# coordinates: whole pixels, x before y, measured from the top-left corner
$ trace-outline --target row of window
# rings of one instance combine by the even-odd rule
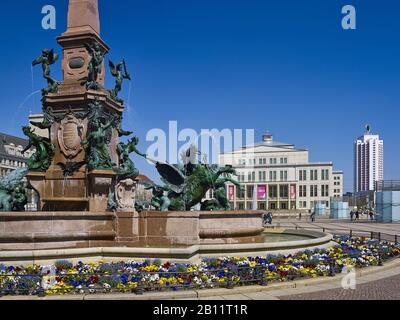
[[[317,169],[314,169],[310,170],[299,170],[299,180],[302,181],[306,181],[308,180],[308,176],[310,181],[318,181],[319,179],[319,170]],[[321,169],[320,171],[321,175],[321,179],[322,181],[326,181],[329,180],[329,169]],[[309,176],[308,174],[309,172]]]
[[[257,209],[260,210],[279,210],[277,209],[284,210],[288,210],[290,205],[286,202],[277,203],[275,202],[269,202],[268,204],[265,202],[258,202],[257,205]],[[251,202],[238,202],[236,205],[236,209],[239,210],[252,210],[253,208],[253,203]],[[316,202],[312,201],[309,203],[306,201],[300,201],[299,204],[299,209],[309,209],[314,208],[315,203]],[[329,208],[330,201],[326,201],[322,203],[326,205],[324,207]],[[296,205],[295,203],[291,203],[291,205],[290,209],[294,210],[295,208],[296,210]],[[232,202],[230,206],[234,207]]]
[[[238,165],[244,166],[247,165],[256,165],[256,163],[258,163],[258,165],[267,165],[267,158],[258,158],[258,162],[255,160],[257,159],[239,159],[238,161]],[[280,158],[269,158],[269,159],[268,163],[271,165],[284,164],[288,164],[288,158],[286,157],[282,157]]]
[[[274,182],[278,181],[278,176],[280,181],[288,181],[288,170],[282,170],[280,171],[269,171],[269,181]],[[247,174],[238,172],[238,182],[256,182],[256,172],[254,171],[252,172],[248,172]],[[318,181],[319,175],[319,170],[314,169],[309,171],[310,181]],[[329,181],[329,169],[321,169],[321,181]],[[267,171],[258,171],[258,181],[263,182],[267,181]],[[307,170],[299,170],[299,181],[307,181],[308,179]],[[335,182],[335,185],[340,185],[340,182]]]
[[[320,197],[329,197],[330,188],[329,185],[298,185],[298,197],[300,198],[313,197],[311,198]],[[269,198],[289,198],[289,185],[269,185],[266,190]],[[254,198],[255,186],[249,184],[243,191],[238,188],[236,188],[236,197],[239,199],[244,199],[246,194],[248,199]],[[334,194],[340,194],[342,190],[338,189],[334,189]],[[291,192],[291,196],[292,198],[292,193],[296,193],[294,188]]]
[[[319,195],[319,190],[318,185],[309,185],[311,186],[304,185],[300,185],[299,188],[299,196],[300,198],[309,197],[318,197]],[[329,197],[329,185],[321,185],[320,192],[320,196],[323,197]]]
[[[247,175],[247,181],[246,179],[246,175],[243,173],[238,173],[238,181],[241,182],[255,182],[256,180],[256,172],[254,171],[252,172],[248,172]],[[283,171],[279,171],[279,181],[288,181],[288,172],[289,171],[285,170]],[[267,180],[267,172],[265,171],[259,171],[258,174],[258,181],[262,182],[266,182]],[[269,181],[276,182],[278,178],[278,172],[276,171],[269,171]]]

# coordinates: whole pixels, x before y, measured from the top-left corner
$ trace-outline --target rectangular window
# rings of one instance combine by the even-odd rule
[[[327,169],[322,169],[321,172],[321,180],[329,180],[329,170]]]
[[[248,199],[252,199],[254,194],[254,186],[247,186],[247,197]]]
[[[281,185],[279,188],[279,192],[280,198],[285,198],[286,200],[289,196],[289,186],[287,185]]]
[[[303,197],[301,198],[307,197],[307,186],[305,185],[300,185],[299,188],[299,197]]]
[[[269,186],[268,189],[268,194],[269,198],[277,198],[277,186],[275,185],[271,186]]]
[[[318,197],[318,186],[316,185],[311,185],[310,188],[310,197]]]
[[[287,171],[280,171],[280,181],[287,181]]]
[[[236,188],[236,194],[238,199],[244,199],[245,197],[245,192],[244,190],[240,188]]]
[[[315,181],[318,180],[318,170],[310,170],[310,179],[311,181]]]
[[[321,188],[321,196],[326,197],[330,196],[329,195],[329,185],[322,185]]]
[[[306,181],[307,179],[307,171],[305,170],[300,170],[299,173],[299,180],[302,181]]]

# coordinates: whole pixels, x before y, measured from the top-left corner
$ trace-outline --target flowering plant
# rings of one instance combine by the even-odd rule
[[[45,287],[43,280],[51,275],[44,274],[47,267],[36,265],[22,267],[8,266],[0,264],[0,294],[35,294],[43,288],[46,294],[71,294],[121,292],[130,292],[141,288],[146,291],[157,290],[174,290],[194,288],[198,289],[252,284],[264,281],[287,281],[302,277],[314,278],[320,276],[327,276],[332,272],[341,272],[343,268],[352,266],[360,268],[377,265],[382,261],[400,255],[400,245],[390,242],[373,240],[366,238],[353,238],[346,236],[335,236],[334,241],[338,244],[328,249],[307,250],[291,255],[269,255],[265,257],[230,257],[210,258],[204,259],[200,264],[164,263],[157,259],[153,261],[148,259],[143,262],[129,261],[125,262],[107,263],[101,261],[97,263],[87,263],[79,262],[75,264],[65,260],[57,261],[54,265],[55,274]]]

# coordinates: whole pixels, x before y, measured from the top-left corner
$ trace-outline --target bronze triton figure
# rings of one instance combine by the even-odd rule
[[[57,80],[53,79],[50,75],[50,65],[54,64],[58,59],[59,58],[58,54],[54,53],[54,50],[43,49],[41,55],[32,62],[32,66],[39,65],[37,64],[42,64],[43,76],[47,81],[49,87],[42,89],[42,94],[44,95],[50,93],[57,93],[58,91],[58,85],[60,84]]]
[[[131,77],[127,70],[126,63],[124,59],[120,63],[115,66],[113,62],[110,59],[109,63],[110,69],[112,76],[116,78],[115,88],[112,90],[110,90],[110,94],[112,99],[122,104],[124,103],[124,101],[118,97],[118,95],[122,88],[122,84],[124,79],[131,80]]]

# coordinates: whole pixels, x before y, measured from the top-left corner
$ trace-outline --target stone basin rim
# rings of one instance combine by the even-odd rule
[[[0,262],[17,261],[23,263],[39,263],[44,260],[49,260],[56,261],[62,259],[91,259],[100,260],[104,259],[116,261],[119,259],[128,260],[139,260],[147,258],[158,258],[169,261],[179,260],[180,261],[198,261],[205,257],[209,254],[214,257],[216,253],[222,256],[243,256],[243,254],[251,256],[267,253],[278,254],[280,250],[295,250],[304,249],[326,245],[333,245],[333,235],[316,231],[306,230],[292,230],[288,229],[280,233],[294,234],[298,235],[303,234],[308,236],[319,233],[320,237],[306,240],[288,241],[264,243],[218,244],[208,244],[194,245],[183,248],[130,247],[103,247],[75,249],[49,249],[17,251],[0,251]]]

